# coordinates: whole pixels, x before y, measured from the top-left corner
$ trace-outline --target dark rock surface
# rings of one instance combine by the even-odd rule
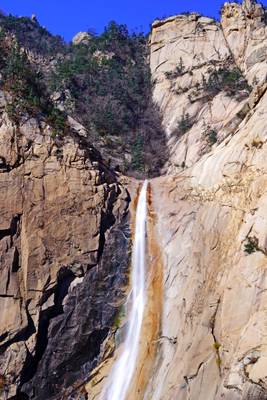
[[[33,378],[22,386],[22,392],[27,393],[30,399],[42,400],[66,398],[62,393],[78,381],[88,378],[91,371],[101,360],[101,345],[112,327],[118,308],[118,302],[123,296],[122,288],[127,284],[129,232],[127,215],[123,215],[121,219],[115,223],[108,233],[103,252],[100,262],[87,273],[82,282],[70,291],[64,306],[64,312],[52,320],[48,328],[43,327],[41,333],[47,332],[47,337],[42,339],[48,342]],[[35,359],[29,359],[26,365],[22,379],[26,380],[34,373]]]

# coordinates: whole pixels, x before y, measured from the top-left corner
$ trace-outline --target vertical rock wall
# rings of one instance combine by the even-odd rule
[[[266,81],[267,67],[266,63],[267,49],[266,45],[267,41],[266,12],[262,5],[252,0],[242,2],[242,4],[234,3],[226,3],[222,9],[221,14],[221,23],[224,35],[227,42],[237,64],[241,69],[247,78],[250,84],[254,85],[262,83]]]
[[[154,93],[154,98],[163,113],[163,119],[168,137],[168,145],[170,156],[167,166],[170,173],[175,173],[191,166],[205,154],[210,152],[215,146],[237,130],[252,104],[258,97],[258,91],[262,91],[265,82],[267,69],[266,58],[266,46],[267,42],[266,29],[266,13],[262,6],[250,1],[242,4],[232,3],[226,3],[221,9],[221,24],[210,18],[204,17],[198,14],[178,15],[162,21],[155,21],[153,25],[150,40],[151,53],[150,58],[152,76],[155,84]],[[229,94],[229,80],[238,81],[237,75],[230,75],[225,78],[219,88],[214,85],[214,72],[219,71],[225,72],[237,71],[241,72],[239,79],[241,83]],[[242,83],[242,78],[241,73],[248,83],[247,90]],[[252,89],[253,96],[249,99],[249,93]]]
[[[0,398],[28,398],[26,393],[33,399],[49,399],[62,393],[62,389],[68,389],[89,374],[101,357],[101,345],[108,335],[118,308],[117,302],[122,297],[122,289],[127,280],[128,256],[127,223],[128,193],[117,181],[117,177],[106,168],[100,156],[88,142],[71,127],[65,138],[52,139],[52,132],[48,126],[33,119],[23,121],[18,125],[12,124],[2,106],[0,126],[0,248],[1,252],[0,319]]]
[[[183,107],[197,118],[191,129],[182,136],[169,141],[171,155],[169,175],[152,181],[153,202],[158,219],[158,240],[161,245],[164,269],[164,292],[162,330],[153,376],[147,388],[145,399],[162,400],[238,400],[267,399],[266,372],[266,268],[267,264],[266,251],[267,218],[266,209],[266,164],[267,122],[266,107],[267,103],[265,77],[266,71],[266,62],[264,53],[266,25],[262,6],[246,0],[243,4],[226,4],[222,10],[222,26],[205,18],[206,30],[201,37],[196,24],[204,18],[196,15],[174,17],[154,24],[151,39],[151,67],[156,82],[155,97],[161,107],[166,125],[172,127],[173,121],[180,119]],[[208,75],[207,64],[213,60],[228,68],[226,60],[230,53],[232,63],[239,68],[252,86],[251,94],[241,101],[222,90],[211,100],[194,103],[174,91],[175,85],[191,82],[195,77],[193,65],[198,63],[199,52],[203,54],[198,66]],[[219,140],[206,151],[201,153],[201,132],[205,120],[217,130]],[[180,56],[184,59],[185,69],[182,76],[178,68],[172,87],[163,72],[175,71]],[[185,156],[186,168],[177,168],[176,162]],[[192,70],[193,75],[189,75],[187,68]],[[191,46],[194,41],[196,50]]]

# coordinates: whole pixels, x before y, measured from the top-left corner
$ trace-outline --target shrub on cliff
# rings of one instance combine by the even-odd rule
[[[125,25],[110,23],[101,35],[90,34],[90,40],[75,44],[64,44],[61,39],[49,34],[45,29],[41,27],[36,19],[22,18],[0,15],[0,26],[14,46],[9,43],[9,50],[4,52],[0,62],[0,69],[3,74],[2,85],[14,96],[7,108],[10,117],[18,121],[23,114],[34,116],[44,116],[50,124],[54,125],[55,135],[64,134],[66,116],[51,105],[50,97],[64,107],[66,113],[79,121],[87,128],[89,140],[110,160],[113,166],[127,166],[128,174],[137,169],[138,162],[130,163],[131,155],[134,160],[137,156],[133,152],[137,142],[137,137],[141,137],[139,152],[142,156],[144,167],[140,168],[152,175],[157,175],[167,158],[165,136],[158,107],[153,102],[151,76],[148,61],[147,37],[141,33],[130,33]],[[33,59],[32,51],[42,56]],[[106,145],[108,139],[110,145]]]
[[[101,138],[109,137],[112,142],[112,136],[121,138],[122,148],[126,148],[134,160],[132,164],[127,164],[128,170],[145,170],[145,164],[152,159],[152,141],[158,138],[158,149],[162,155],[149,168],[157,168],[164,163],[165,145],[164,141],[165,135],[161,126],[161,118],[158,108],[152,103],[152,86],[149,66],[147,62],[148,51],[147,44],[147,37],[141,33],[130,34],[126,26],[111,22],[100,36],[92,36],[89,42],[76,45],[70,45],[65,58],[58,62],[56,69],[50,76],[49,82],[51,91],[68,92],[74,100],[75,107],[74,114],[87,128],[92,139],[101,142]],[[117,153],[115,148],[113,154]],[[118,154],[118,158],[123,155]]]
[[[144,147],[143,140],[141,136],[137,136],[132,146],[132,160],[133,168],[137,170],[138,171],[143,172],[144,170]]]
[[[54,55],[60,52],[64,51],[64,44],[63,39],[59,36],[55,36],[51,34],[43,27],[39,23],[36,19],[32,19],[27,17],[17,17],[10,15],[5,15],[2,13],[0,13],[0,25],[6,32],[11,33],[15,35],[20,46],[22,46],[32,51],[45,55]]]
[[[220,91],[224,90],[228,96],[234,96],[239,98],[246,97],[250,93],[251,89],[248,84],[246,80],[242,75],[239,69],[235,67],[236,68],[228,68],[224,67],[225,68],[214,69],[207,80],[203,75],[203,89],[213,96],[220,92]]]
[[[216,130],[211,128],[212,127],[208,126],[207,127],[204,133],[204,136],[207,142],[210,146],[214,145],[218,140],[218,135]]]
[[[174,71],[169,71],[165,72],[165,74],[166,78],[171,80],[181,76],[185,74],[185,68],[182,57],[181,56],[179,62]]]
[[[149,72],[146,63],[146,40],[144,35],[129,34],[126,26],[111,22],[102,35],[93,37],[87,45],[82,44],[70,46],[68,56],[58,64],[56,71],[51,77],[50,82],[52,90],[69,90],[74,98],[76,107],[76,114],[82,116],[83,121],[89,129],[92,123],[100,135],[113,134],[126,135],[130,138],[129,133],[136,129],[138,122],[147,104],[151,89]]]
[[[5,52],[5,64],[2,69],[2,87],[12,95],[12,104],[9,104],[9,111],[13,110],[10,116],[14,117],[17,112],[17,119],[22,114],[26,113],[33,115],[38,112],[42,105],[42,100],[41,91],[39,85],[39,77],[36,76],[29,63],[25,52],[21,50],[16,42],[14,42],[7,48],[1,50]]]
[[[14,122],[18,123],[21,117],[28,115],[32,117],[45,119],[47,123],[51,125],[59,135],[64,133],[66,126],[66,118],[64,114],[54,106],[50,100],[42,80],[41,74],[36,72],[31,65],[24,50],[21,49],[16,41],[6,40],[5,34],[2,30],[0,37],[1,41],[0,50],[2,54],[2,60],[1,67],[2,79],[0,87],[10,93],[12,99],[7,105],[6,110],[9,116]]]
[[[247,254],[251,254],[259,250],[259,240],[255,236],[253,237],[249,237],[248,236],[247,241],[244,246],[244,250]]]
[[[182,136],[191,129],[194,123],[193,119],[192,118],[188,113],[184,113],[179,121],[178,120],[177,128],[173,130],[172,135],[178,138]]]

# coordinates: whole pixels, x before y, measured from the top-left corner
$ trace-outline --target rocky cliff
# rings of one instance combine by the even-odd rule
[[[253,2],[245,2],[241,5],[236,3],[225,4],[221,11],[221,23],[198,14],[180,15],[172,17],[162,21],[154,21],[150,40],[151,52],[151,70],[154,83],[154,98],[163,113],[163,122],[167,132],[169,157],[169,172],[178,172],[182,169],[191,166],[197,161],[215,145],[221,142],[228,136],[234,133],[248,112],[251,104],[256,101],[258,92],[263,90],[267,72],[266,61],[266,30],[265,11],[260,5]],[[254,94],[249,98],[252,90]]]
[[[129,195],[104,164],[99,153],[70,125],[69,131],[63,139],[53,139],[50,126],[43,121],[28,119],[16,124],[11,121],[5,111],[5,94],[1,92],[0,161],[1,202],[0,237],[1,260],[0,317],[0,399],[13,398],[29,398],[47,399],[59,394],[90,372],[98,361],[101,345],[108,335],[118,309],[122,289],[127,280],[128,255],[127,214]]]
[[[161,339],[154,367],[154,373],[147,388],[145,399],[162,400],[267,399],[266,374],[266,267],[267,263],[266,238],[266,136],[267,122],[266,107],[267,103],[266,84],[266,32],[265,11],[262,6],[246,0],[242,5],[235,3],[223,5],[221,24],[196,14],[177,16],[154,23],[151,36],[151,64],[154,78],[156,82],[154,95],[164,113],[164,121],[169,131],[169,142],[171,157],[169,164],[169,175],[154,180],[152,184],[152,195],[157,217],[158,240],[161,245],[164,269],[164,294]],[[200,82],[215,70],[238,70],[248,83],[246,96],[238,86],[235,93],[229,93],[229,82],[210,95],[208,86]],[[186,131],[175,136],[171,134],[184,112],[188,112],[192,123]],[[207,126],[216,133],[216,138],[208,147],[203,146],[208,137],[204,133]]]
[[[145,105],[154,112],[136,125],[151,138],[145,144],[151,143],[146,172],[158,172],[164,160],[161,176],[150,180],[148,234],[148,299],[139,359],[128,400],[267,400],[266,293],[267,238],[266,230],[267,84],[267,47],[266,10],[254,1],[246,0],[242,3],[226,3],[221,9],[221,22],[194,13],[175,16],[153,22],[149,43],[154,104],[147,94]],[[52,117],[36,111],[36,100],[31,102],[30,114],[19,104],[10,110],[15,88],[11,85],[2,87],[1,77],[0,116],[0,260],[0,399],[7,400],[92,400],[101,399],[101,393],[123,335],[125,325],[121,307],[127,292],[131,235],[138,182],[115,172],[110,157],[123,164],[120,154],[122,147],[114,149],[114,143],[121,145],[118,134],[98,137],[94,144],[92,135],[64,99],[66,92],[56,93],[51,98],[67,120],[61,133],[55,135],[53,123],[62,128],[62,114]],[[45,35],[43,48],[27,54],[31,64],[39,66],[46,75],[47,65],[61,64],[64,44],[56,40],[58,55],[47,60]],[[86,44],[67,55],[67,61],[75,64],[83,56],[91,69],[91,44],[95,39],[90,38]],[[136,159],[142,166],[142,143],[137,141],[139,130],[134,126],[131,133]],[[37,30],[35,21],[26,21],[26,29],[19,31],[26,47],[32,43],[28,25]],[[102,75],[102,60],[108,62],[106,52],[98,53],[98,74]],[[122,69],[119,83],[127,80],[129,70]],[[149,120],[159,109],[161,114],[153,125]],[[103,158],[93,145],[101,143]],[[54,39],[49,36],[49,46],[55,48]],[[154,148],[159,160],[151,158]],[[154,126],[158,133],[153,139]],[[165,130],[166,141],[161,135]],[[162,119],[163,127],[157,125]]]

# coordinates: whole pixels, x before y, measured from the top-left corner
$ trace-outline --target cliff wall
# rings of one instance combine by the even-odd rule
[[[155,364],[153,376],[147,389],[145,399],[162,400],[267,399],[266,372],[266,269],[267,262],[266,235],[267,218],[266,209],[266,178],[267,134],[266,53],[262,52],[267,41],[263,7],[252,2],[246,1],[242,4],[226,4],[222,10],[222,24],[194,14],[178,16],[154,23],[151,38],[151,66],[156,83],[154,95],[163,113],[165,123],[170,132],[185,111],[196,119],[188,131],[177,137],[169,136],[170,153],[169,174],[152,182],[154,208],[158,217],[158,240],[161,245],[164,269],[164,295],[161,339]],[[209,68],[239,68],[251,87],[247,95],[239,99],[229,93],[227,86],[212,97],[199,98],[195,103],[188,96],[196,86],[197,77],[209,74]],[[217,140],[203,152],[203,127],[207,124],[218,133]],[[175,91],[176,86],[188,85],[186,94]],[[182,73],[177,66],[181,65],[180,56],[184,65]],[[168,78],[168,72],[176,71],[172,76],[172,82]],[[183,159],[186,164],[177,166]]]
[[[1,204],[0,219],[1,280],[0,289],[0,398],[25,398],[27,392],[32,398],[47,399],[63,393],[62,389],[69,389],[71,385],[89,374],[101,357],[101,345],[107,337],[114,322],[123,288],[127,282],[128,264],[128,225],[127,210],[130,196],[114,175],[105,165],[100,155],[75,128],[79,125],[70,120],[68,133],[62,138],[53,138],[52,128],[43,121],[26,118],[15,124],[6,113],[6,94],[1,92],[0,154],[0,200]]]

